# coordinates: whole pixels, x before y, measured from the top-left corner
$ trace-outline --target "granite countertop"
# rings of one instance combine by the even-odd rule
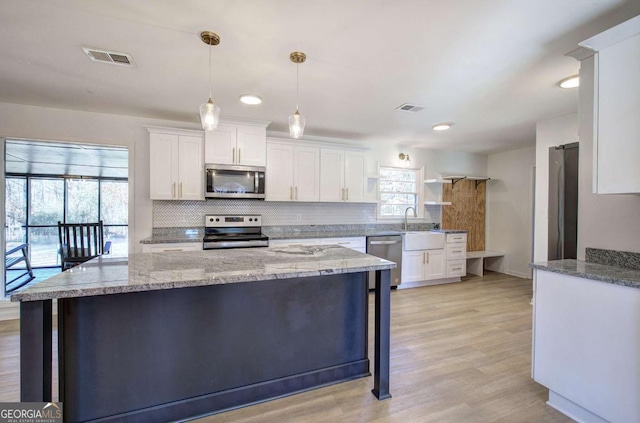
[[[555,261],[534,263],[530,264],[530,268],[541,270],[573,276],[598,281],[624,286],[635,288],[640,288],[640,270],[637,270],[614,266],[569,259],[567,260],[559,260]]]
[[[339,246],[329,245],[325,246],[303,246],[193,251],[187,252],[140,253],[132,254],[127,258],[115,258],[99,257],[11,295],[11,301],[31,301],[159,290],[210,285],[329,275],[391,269],[397,267],[394,262],[371,256]]]
[[[372,236],[401,235],[404,231],[400,222],[393,224],[354,224],[332,225],[306,225],[284,226],[262,226],[263,233],[273,240],[286,239],[331,238]],[[204,226],[194,228],[154,228],[152,236],[139,241],[142,244],[182,243],[187,242],[201,242],[204,235]],[[411,223],[408,229],[412,231],[421,231],[434,230],[435,223]]]
[[[468,233],[468,231],[467,230],[451,229],[439,229],[435,230],[436,229],[430,231],[433,232],[438,232],[447,234],[448,233]]]
[[[150,244],[173,243],[196,242],[202,242],[204,235],[204,228],[161,228],[161,230],[154,229],[153,235],[140,241],[141,244]]]
[[[269,232],[268,230],[262,231],[268,236],[270,240],[289,239],[329,238],[353,237],[376,236],[400,235],[404,232],[395,230],[386,230],[382,229],[380,230],[362,230],[340,231],[312,231],[290,232]]]

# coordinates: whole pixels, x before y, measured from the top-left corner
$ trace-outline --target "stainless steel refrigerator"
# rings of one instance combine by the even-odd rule
[[[577,142],[549,148],[549,204],[548,227],[548,260],[577,259],[577,226],[578,204],[578,192],[579,146]]]

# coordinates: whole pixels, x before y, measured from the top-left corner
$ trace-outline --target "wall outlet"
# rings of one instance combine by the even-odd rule
[[[299,214],[296,214],[296,221],[300,222],[302,220],[301,218],[301,214],[297,213]]]

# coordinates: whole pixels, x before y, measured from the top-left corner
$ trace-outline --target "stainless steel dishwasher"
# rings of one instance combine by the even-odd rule
[[[367,243],[366,252],[371,255],[395,262],[398,266],[391,270],[390,283],[392,287],[397,287],[401,282],[402,247],[402,235],[391,235],[387,236],[367,236]],[[369,280],[368,278],[369,289],[375,289],[375,272],[369,272]]]

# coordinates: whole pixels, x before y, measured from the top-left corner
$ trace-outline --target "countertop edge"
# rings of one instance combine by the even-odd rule
[[[622,286],[640,289],[640,271],[633,270],[611,266],[584,262],[576,260],[560,260],[553,262],[543,262],[529,263],[532,269],[547,271],[554,273],[562,274]],[[564,265],[575,266],[576,269],[562,267]],[[578,266],[585,267],[581,270],[577,269]]]
[[[63,298],[73,298],[142,292],[160,290],[241,283],[257,282],[261,281],[322,276],[364,272],[375,270],[389,270],[397,267],[396,263],[390,262],[367,266],[357,266],[346,269],[338,268],[280,273],[274,273],[250,275],[227,276],[216,278],[155,283],[151,284],[123,285],[111,287],[84,288],[63,290],[55,292],[19,292],[10,296],[11,302],[20,302],[39,301]]]

